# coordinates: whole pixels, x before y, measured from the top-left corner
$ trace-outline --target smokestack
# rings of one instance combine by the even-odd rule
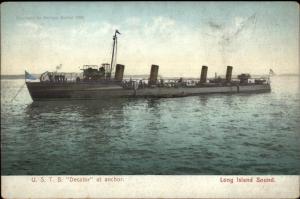
[[[200,79],[200,83],[206,83],[207,75],[208,67],[206,66],[202,66]]]
[[[227,66],[226,77],[226,82],[230,82],[231,80],[232,75],[232,71],[233,67],[231,66]]]
[[[117,64],[116,67],[115,76],[115,80],[120,81],[124,80],[123,79],[124,70],[125,66],[120,64]]]
[[[150,84],[156,84],[158,75],[158,71],[159,67],[158,65],[152,65],[151,68],[149,83]]]

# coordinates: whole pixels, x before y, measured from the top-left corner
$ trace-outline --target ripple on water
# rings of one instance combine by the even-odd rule
[[[213,174],[300,174],[299,126],[300,120],[299,106],[300,95],[296,88],[296,80],[280,78],[272,81],[272,92],[263,94],[217,95],[198,96],[182,98],[158,99],[123,99],[79,101],[43,102],[32,103],[26,88],[21,91],[20,98],[10,102],[12,92],[16,92],[23,82],[18,80],[14,80],[9,82],[1,80],[1,151],[3,166],[1,172],[8,175],[15,174],[23,175],[34,174],[52,175],[91,174],[98,175],[123,174]],[[291,89],[285,89],[280,86],[288,82]]]

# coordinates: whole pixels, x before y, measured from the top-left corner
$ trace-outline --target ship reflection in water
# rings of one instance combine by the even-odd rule
[[[24,84],[24,80],[1,80],[1,111],[2,175],[93,175],[159,174],[214,174],[218,175],[235,174],[299,174],[300,163],[299,134],[300,112],[299,77],[273,77],[272,82],[272,92],[256,94],[217,94],[176,98],[147,99],[125,98],[105,100],[58,101],[40,102],[32,102],[27,89],[23,89],[15,100],[11,100],[20,87]],[[290,85],[287,90],[285,85]]]

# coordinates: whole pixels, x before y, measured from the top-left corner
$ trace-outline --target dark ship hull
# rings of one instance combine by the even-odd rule
[[[132,88],[123,88],[122,85],[115,83],[102,83],[96,82],[92,83],[88,82],[72,83],[57,83],[35,82],[26,82],[29,92],[31,96],[34,101],[47,100],[53,100],[70,99],[74,100],[91,99],[116,98],[125,97],[156,97],[160,98],[167,97],[180,97],[198,95],[204,94],[227,93],[247,93],[270,92],[271,88],[269,84],[258,84],[236,85],[228,85],[226,86],[222,85],[216,86],[211,85],[192,87],[162,87]]]

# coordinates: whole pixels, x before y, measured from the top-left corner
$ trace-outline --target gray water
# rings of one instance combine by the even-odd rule
[[[72,101],[32,102],[26,87],[24,87],[14,101],[10,101],[24,83],[24,80],[1,80],[1,175],[85,175],[158,174],[217,174],[235,174],[300,174],[300,103],[299,76],[272,77],[272,92],[256,94],[207,95],[179,98],[149,99],[118,99],[106,101]]]

